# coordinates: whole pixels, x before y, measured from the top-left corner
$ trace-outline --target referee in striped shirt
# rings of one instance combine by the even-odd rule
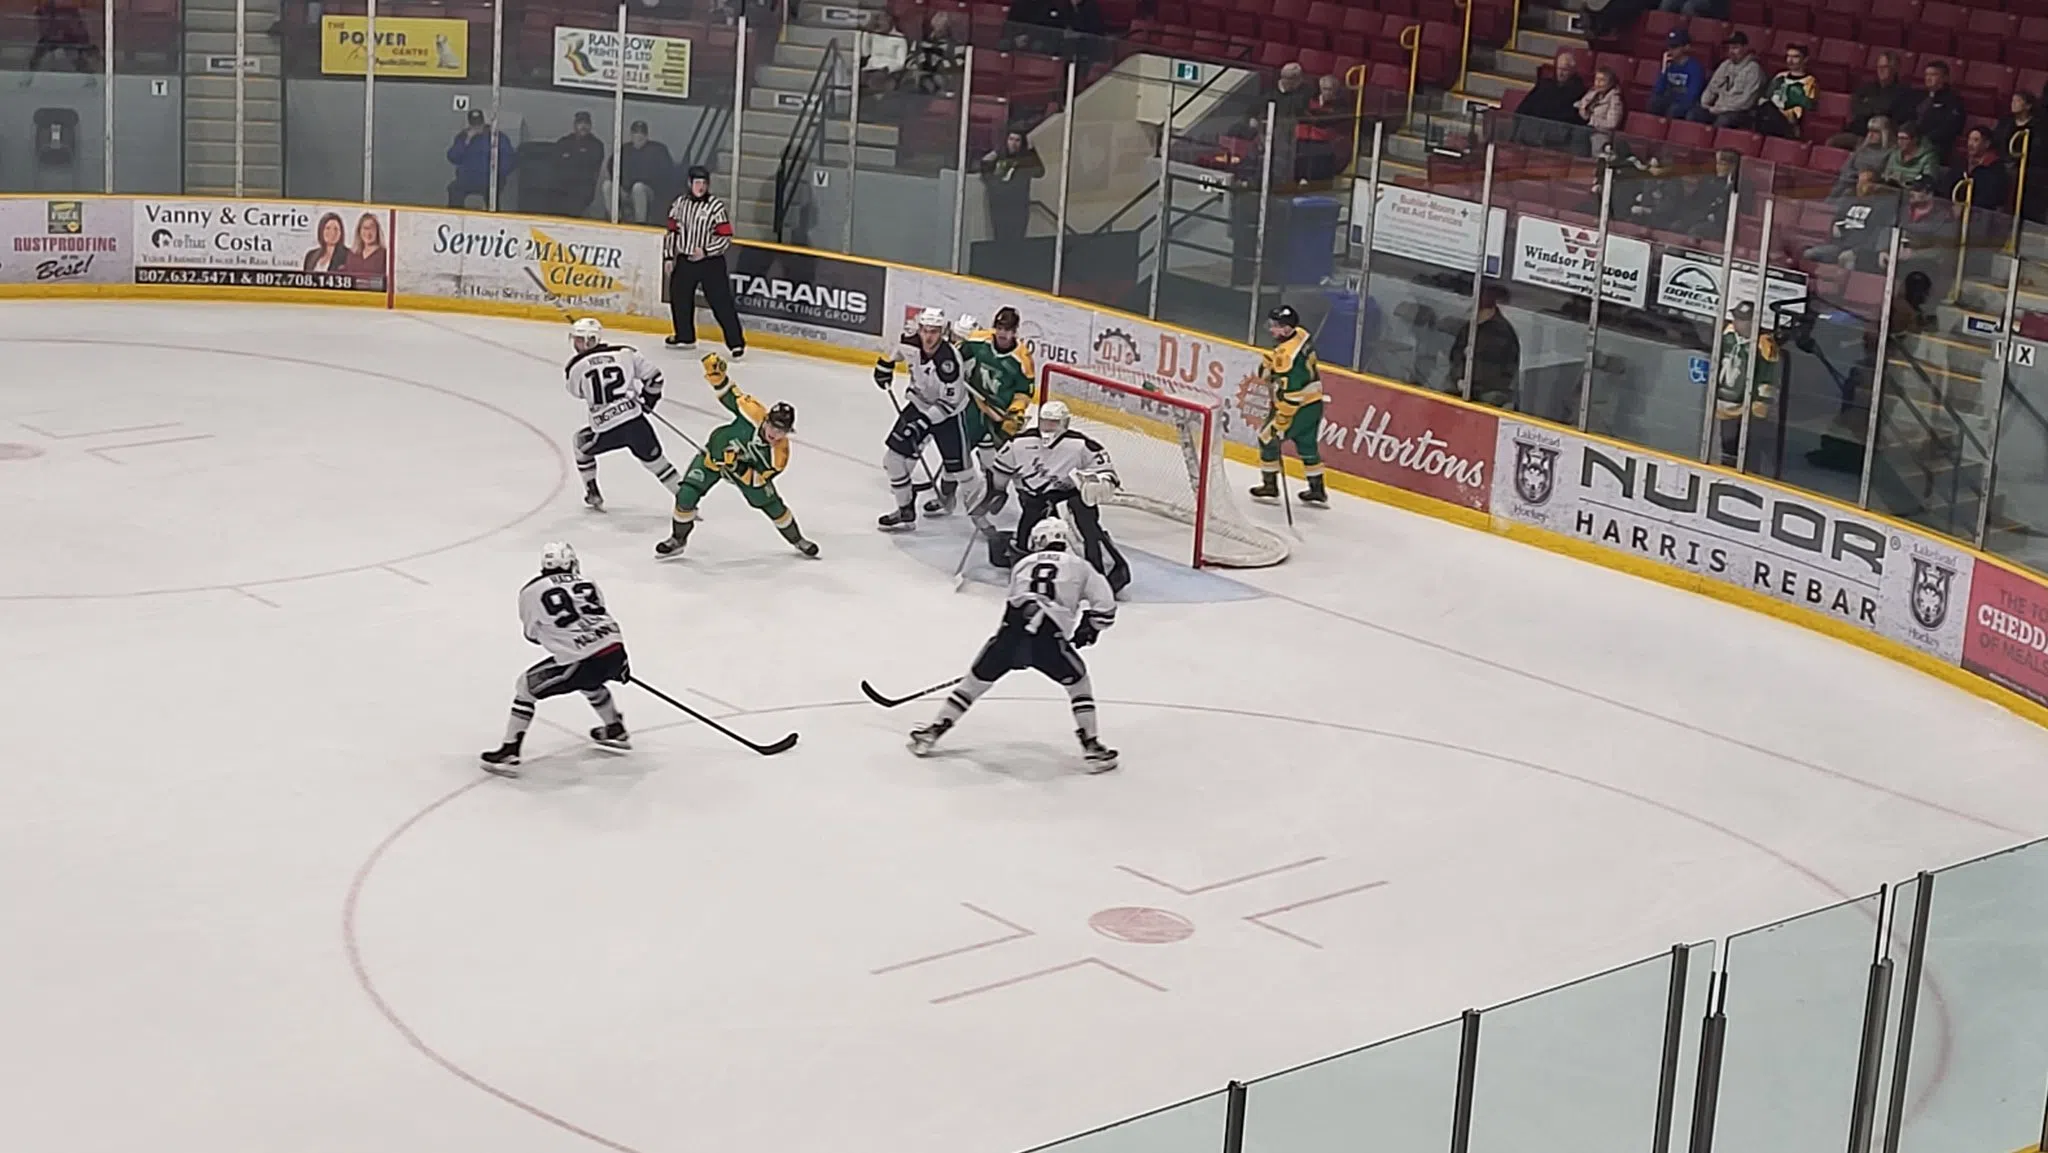
[[[709,194],[710,171],[697,164],[689,169],[687,192],[672,203],[668,218],[664,254],[672,263],[669,287],[674,334],[665,341],[670,346],[694,348],[696,337],[695,306],[699,287],[720,327],[731,358],[738,359],[744,354],[745,340],[732,294],[725,255],[731,244],[733,232],[726,201]]]

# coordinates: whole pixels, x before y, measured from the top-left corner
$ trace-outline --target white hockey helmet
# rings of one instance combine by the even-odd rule
[[[952,335],[955,340],[969,340],[978,329],[978,322],[972,315],[963,313],[952,322]]]
[[[575,574],[580,568],[577,556],[572,546],[565,542],[551,542],[543,546],[540,561],[540,570],[542,574],[560,573]]]
[[[1069,547],[1069,534],[1065,522],[1057,516],[1049,516],[1038,523],[1031,531],[1028,541],[1031,551],[1036,552],[1054,549],[1065,550]]]
[[[604,338],[604,331],[600,322],[594,318],[585,317],[575,320],[571,326],[572,346],[579,351],[586,351],[602,343]]]
[[[943,310],[935,307],[926,307],[916,317],[916,327],[920,329],[935,328],[942,330],[947,328],[948,322]]]
[[[1043,437],[1055,437],[1067,430],[1071,424],[1071,414],[1067,406],[1059,400],[1050,400],[1038,407],[1037,420],[1037,427]]]

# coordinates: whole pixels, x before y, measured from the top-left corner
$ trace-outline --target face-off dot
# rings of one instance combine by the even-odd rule
[[[1091,916],[1088,923],[1096,932],[1116,940],[1137,944],[1167,944],[1186,940],[1194,934],[1193,922],[1177,914],[1162,909],[1146,907],[1114,907],[1099,911]]]

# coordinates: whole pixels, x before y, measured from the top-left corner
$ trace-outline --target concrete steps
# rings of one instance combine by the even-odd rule
[[[236,194],[235,106],[236,69],[235,0],[185,0],[182,48],[185,189],[193,194]],[[279,20],[278,0],[247,0],[245,22],[246,63],[243,78],[242,194],[249,196],[280,196],[283,191],[282,86],[280,45],[273,31]]]

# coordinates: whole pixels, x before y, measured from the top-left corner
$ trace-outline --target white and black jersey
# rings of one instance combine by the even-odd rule
[[[574,573],[544,573],[525,584],[519,595],[520,612],[525,638],[540,645],[557,661],[569,665],[623,644],[622,630],[610,614],[603,597],[594,582]]]
[[[940,340],[935,350],[926,353],[916,332],[902,336],[900,342],[882,351],[882,359],[907,365],[909,377],[905,397],[923,416],[927,424],[936,426],[964,411],[971,402],[965,366],[955,346],[948,340]]]
[[[645,411],[662,396],[663,378],[659,370],[635,349],[617,345],[602,345],[577,354],[568,362],[565,371],[568,392],[587,403],[589,411],[589,428],[597,437],[630,421],[643,418]]]
[[[1115,597],[1107,579],[1082,556],[1059,548],[1028,554],[1012,566],[1007,595],[1006,621],[1021,615],[1025,631],[1038,632],[1042,623],[1050,622],[1063,638],[1071,639],[1085,618],[1099,632],[1115,621]]]
[[[1099,471],[1114,479],[1113,464],[1102,445],[1075,429],[1069,428],[1048,441],[1035,429],[1027,430],[1008,442],[991,463],[991,470],[998,475],[998,487],[1015,486],[1024,497],[1057,499],[1077,492],[1075,472]]]

